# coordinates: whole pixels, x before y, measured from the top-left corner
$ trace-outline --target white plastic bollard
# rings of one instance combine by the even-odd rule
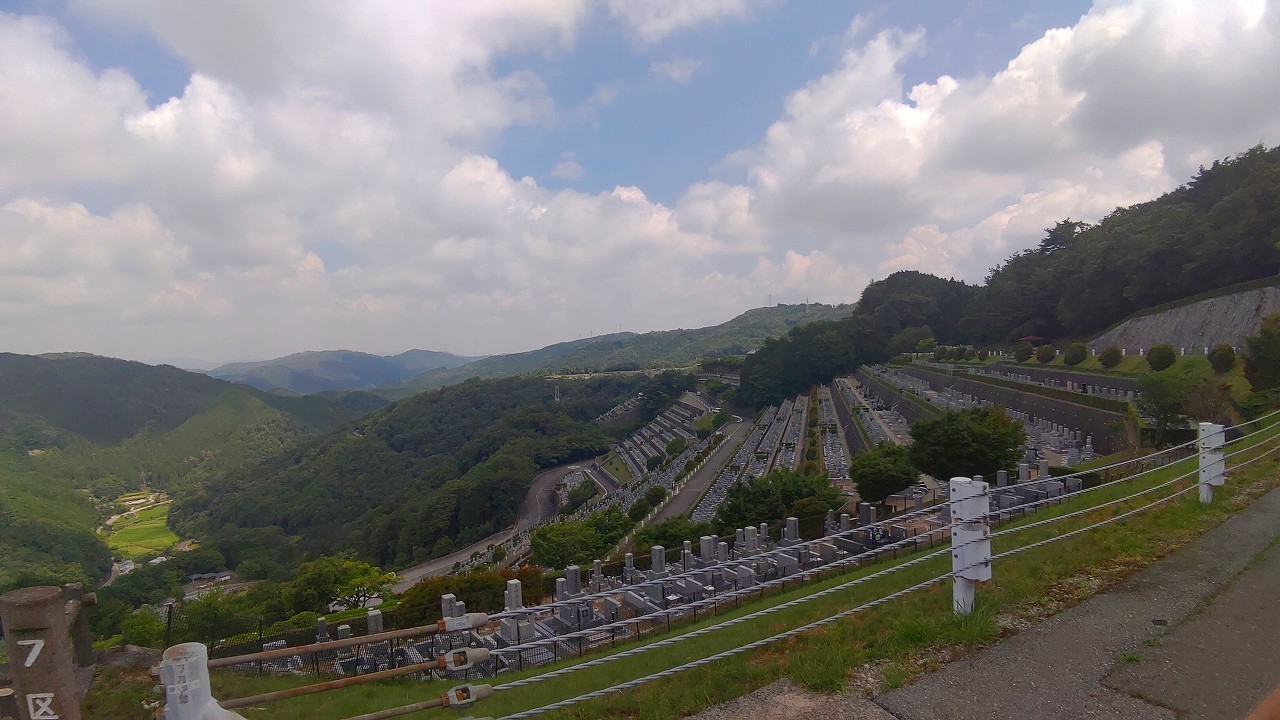
[[[1198,427],[1199,477],[1199,496],[1202,504],[1210,504],[1213,499],[1213,486],[1222,486],[1225,482],[1225,461],[1222,449],[1225,438],[1224,427],[1220,424],[1201,422]]]
[[[990,580],[992,576],[990,534],[987,518],[989,507],[988,484],[982,481],[956,476],[950,480],[952,554],[953,558],[953,612],[958,615],[969,615],[974,608],[976,582]]]
[[[199,643],[183,643],[164,650],[160,672],[160,679],[165,691],[165,703],[164,720],[244,720],[243,716],[220,707],[211,695],[208,666],[208,652],[206,647]]]

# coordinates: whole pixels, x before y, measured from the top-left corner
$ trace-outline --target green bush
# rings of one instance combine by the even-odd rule
[[[1087,358],[1088,352],[1087,347],[1082,343],[1077,342],[1070,345],[1064,354],[1064,363],[1070,366],[1074,366],[1079,364]]]
[[[1035,353],[1034,348],[1028,343],[1023,342],[1017,346],[1014,351],[1014,357],[1019,362],[1025,362],[1031,358]]]
[[[978,359],[985,361],[989,356],[989,351],[985,349],[982,349],[977,352]]]
[[[978,355],[977,351],[971,348],[967,348],[964,354],[964,359],[967,361],[972,361],[977,359]]]
[[[646,497],[641,497],[632,504],[628,511],[627,515],[632,521],[639,522],[653,510],[653,506]]]
[[[1177,356],[1172,346],[1165,344],[1158,344],[1152,346],[1147,354],[1147,361],[1152,370],[1157,371],[1162,371],[1172,366],[1177,361]]]
[[[948,352],[948,348],[939,346],[933,350],[932,361],[939,362],[945,360]]]
[[[1036,354],[1037,361],[1044,364],[1050,363],[1056,356],[1057,352],[1053,345],[1045,344],[1040,347]]]
[[[1280,386],[1280,314],[1274,314],[1263,318],[1259,333],[1245,338],[1244,366],[1243,371],[1254,392],[1259,392]]]
[[[1099,359],[1100,364],[1105,368],[1113,368],[1119,365],[1123,358],[1121,350],[1116,346],[1113,345],[1108,347],[1100,354]]]
[[[1236,354],[1234,348],[1225,344],[1219,344],[1210,350],[1208,357],[1209,362],[1215,373],[1220,374],[1224,374],[1230,371],[1234,367],[1236,360]]]

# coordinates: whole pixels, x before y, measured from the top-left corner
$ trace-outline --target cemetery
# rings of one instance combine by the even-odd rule
[[[808,395],[801,395],[793,399],[786,400],[779,406],[768,406],[760,415],[747,437],[692,511],[692,519],[699,522],[712,519],[727,496],[729,488],[743,480],[762,477],[775,467],[797,468],[801,459],[797,451],[798,443],[802,443],[807,414]]]

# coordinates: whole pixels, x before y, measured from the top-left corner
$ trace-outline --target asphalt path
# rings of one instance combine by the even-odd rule
[[[535,477],[518,513],[516,524],[448,555],[440,557],[398,572],[399,581],[392,586],[395,592],[402,593],[424,578],[449,573],[457,562],[465,562],[476,552],[485,550],[491,545],[501,544],[520,532],[527,530],[546,519],[553,517],[557,510],[554,488],[559,479],[570,471],[571,464],[545,470]],[[585,468],[587,464],[577,463],[579,467]]]
[[[680,492],[672,498],[654,518],[654,523],[690,514],[701,497],[712,484],[725,465],[732,457],[744,435],[753,424],[747,420],[739,419],[728,424],[724,430],[725,438],[713,453],[711,457],[698,471],[693,474]]]

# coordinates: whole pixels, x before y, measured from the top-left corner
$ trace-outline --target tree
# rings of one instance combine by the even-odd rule
[[[352,555],[338,556],[322,556],[299,566],[292,581],[288,583],[284,591],[291,613],[312,612],[324,613],[336,602],[350,608],[362,607],[369,600],[385,592],[395,578],[394,574],[383,572],[377,567],[357,559]]]
[[[715,534],[713,524],[709,522],[695,522],[683,517],[679,517],[648,526],[638,531],[635,537],[635,547],[638,552],[643,552],[655,545],[660,545],[666,548],[680,547],[685,540],[696,543],[703,536]]]
[[[1064,354],[1064,363],[1069,366],[1077,366],[1087,358],[1088,352],[1086,344],[1078,342],[1070,345]]]
[[[774,471],[763,477],[731,486],[725,501],[717,513],[717,526],[723,532],[762,522],[779,522],[798,500],[808,497],[816,497],[826,508],[835,509],[844,503],[839,492],[829,481],[825,473],[815,474],[805,474],[785,469]]]
[[[921,326],[906,327],[890,339],[886,346],[886,354],[895,355],[919,351],[927,351],[933,349],[934,340],[933,332],[930,328]]]
[[[932,360],[936,362],[940,362],[946,359],[949,349],[943,346],[937,346],[933,351]]]
[[[1200,382],[1186,386],[1183,407],[1183,413],[1191,420],[1195,422],[1221,422],[1228,416],[1227,409],[1229,401],[1229,385],[1211,377],[1207,377]]]
[[[1025,440],[1025,433],[1021,425],[1007,416],[1001,408],[988,407],[948,412],[941,416],[918,421],[911,426],[911,435],[914,441],[909,450],[910,460],[916,468],[942,482],[952,477],[980,475],[990,478],[999,470],[1007,470],[1013,466],[1020,454],[1020,447]]]
[[[1119,365],[1123,358],[1123,353],[1116,345],[1106,347],[1099,357],[1099,363],[1105,368],[1110,369]]]
[[[801,537],[808,538],[820,537],[823,533],[827,511],[832,509],[820,498],[813,496],[798,499],[791,507],[788,516],[797,518]]]
[[[1219,344],[1212,348],[1209,352],[1207,357],[1211,366],[1215,373],[1220,374],[1224,374],[1230,371],[1234,367],[1236,360],[1236,353],[1232,346],[1224,344]]]
[[[1038,349],[1036,355],[1037,361],[1043,364],[1050,363],[1057,356],[1056,348],[1052,345],[1047,343]]]
[[[361,608],[370,600],[387,592],[396,578],[394,573],[383,572],[379,567],[348,557],[340,561],[341,580],[339,585],[337,601],[349,608]]]
[[[638,522],[645,518],[653,509],[653,506],[646,497],[641,497],[632,504],[627,512],[627,516],[633,521]]]
[[[1154,443],[1158,446],[1163,444],[1168,430],[1185,427],[1187,419],[1184,413],[1186,397],[1186,391],[1175,379],[1152,373],[1139,381],[1140,396],[1138,402],[1138,410],[1148,418],[1155,431]]]
[[[1025,362],[1033,356],[1035,352],[1034,348],[1028,343],[1025,342],[1020,344],[1015,348],[1014,353],[1015,360],[1019,362]]]
[[[123,643],[130,645],[156,648],[161,647],[164,637],[164,625],[156,614],[147,606],[136,611],[123,620],[120,626]]]
[[[1165,344],[1156,344],[1151,347],[1147,355],[1147,361],[1151,369],[1158,372],[1166,369],[1172,366],[1177,360],[1177,356],[1172,346]]]
[[[978,352],[978,359],[982,361],[987,360],[990,354],[987,349],[980,349]]]
[[[643,496],[652,506],[656,506],[664,500],[668,494],[666,488],[661,485],[655,484],[648,489]]]
[[[686,441],[681,437],[675,437],[670,440],[666,447],[666,451],[667,457],[675,458],[686,449]]]
[[[660,455],[656,455],[646,458],[646,468],[651,471],[658,469],[662,464],[665,458]]]
[[[882,442],[867,452],[854,455],[850,463],[850,476],[856,484],[860,498],[866,502],[881,502],[890,495],[905,489],[918,480],[918,474],[911,462],[907,448],[888,442]]]
[[[1249,381],[1255,393],[1280,386],[1280,314],[1274,314],[1263,318],[1259,333],[1245,338],[1244,365],[1244,375]]]

